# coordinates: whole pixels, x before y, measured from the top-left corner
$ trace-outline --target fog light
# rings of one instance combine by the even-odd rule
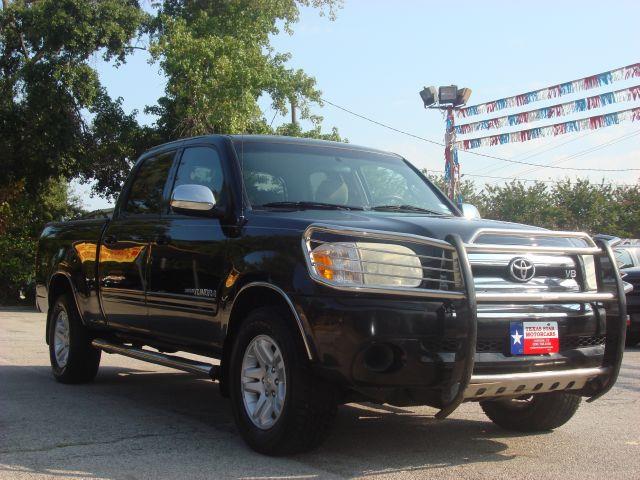
[[[386,344],[374,344],[367,349],[364,356],[364,362],[366,367],[373,372],[382,373],[391,370],[395,363],[395,356],[393,348]]]

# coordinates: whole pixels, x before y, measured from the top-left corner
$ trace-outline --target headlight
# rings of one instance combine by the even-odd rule
[[[401,245],[381,243],[357,242],[335,242],[322,244],[311,251],[311,265],[315,274],[327,281],[339,285],[357,286],[362,285],[370,286],[419,287],[423,280],[423,269],[419,258],[413,250]]]

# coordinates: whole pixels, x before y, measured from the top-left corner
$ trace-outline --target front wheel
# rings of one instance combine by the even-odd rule
[[[91,346],[91,338],[87,329],[82,323],[74,304],[68,295],[63,295],[57,298],[52,308],[48,336],[49,342],[50,360],[54,377],[59,382],[72,384],[89,382],[93,380],[97,373],[101,356],[101,351]]]
[[[576,413],[581,401],[581,396],[560,392],[533,395],[511,399],[489,400],[480,402],[481,407],[486,415],[496,424],[506,429],[524,432],[536,432],[552,430],[564,424]]]
[[[336,411],[336,403],[333,386],[314,376],[299,340],[297,330],[293,332],[282,312],[273,308],[260,308],[250,313],[244,321],[236,338],[231,356],[230,375],[230,393],[235,420],[242,436],[253,449],[261,453],[274,455],[307,451],[319,445],[328,432]]]

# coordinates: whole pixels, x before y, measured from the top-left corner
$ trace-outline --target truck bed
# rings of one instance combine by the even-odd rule
[[[75,290],[79,311],[83,313],[85,322],[100,323],[104,321],[99,305],[97,291],[97,262],[101,236],[109,220],[104,218],[51,223],[46,226],[39,241],[36,263],[36,305],[42,311],[47,311],[49,298],[55,290],[57,283],[68,279]]]

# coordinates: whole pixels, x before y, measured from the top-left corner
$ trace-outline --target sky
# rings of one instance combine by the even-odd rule
[[[291,36],[284,32],[274,37],[272,43],[277,52],[291,52],[290,68],[301,68],[316,79],[324,99],[375,120],[422,137],[442,142],[444,135],[444,119],[438,110],[425,110],[418,93],[422,86],[455,84],[473,89],[469,105],[518,94],[599,73],[640,61],[640,2],[621,0],[613,2],[540,0],[533,2],[499,1],[495,0],[446,2],[398,0],[345,0],[334,21],[319,15],[316,9],[304,8]],[[564,167],[621,169],[640,168],[640,134],[640,121],[592,131],[473,150],[488,155],[548,165],[576,154],[580,155],[557,164]],[[328,132],[334,125],[351,143],[399,153],[420,168],[441,172],[444,164],[442,147],[391,131],[351,115],[325,103],[322,107],[315,105],[312,112],[324,116],[323,127]],[[92,61],[111,96],[123,98],[125,110],[143,110],[146,105],[153,105],[163,93],[165,80],[157,65],[149,64],[146,52],[139,50],[119,69],[96,58]],[[563,169],[533,168],[461,152],[461,173],[480,185],[505,181],[475,175],[551,180],[581,177],[610,183],[631,184],[639,181],[640,172],[579,172]],[[516,110],[504,110],[500,114],[528,110],[640,84],[640,77],[548,102],[538,102]],[[109,205],[104,199],[89,196],[89,186],[73,184],[87,209],[103,208]],[[640,100],[565,117],[570,120],[640,105]],[[275,115],[265,98],[261,103],[267,119],[275,125],[289,120]],[[140,113],[138,119],[144,123],[153,123],[154,118]],[[540,121],[530,126],[542,126],[555,121]]]

